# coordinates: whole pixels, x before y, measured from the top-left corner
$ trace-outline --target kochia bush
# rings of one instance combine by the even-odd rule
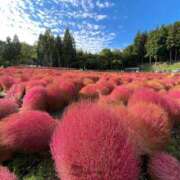
[[[121,102],[126,105],[127,104],[130,97],[132,93],[132,91],[128,88],[125,86],[117,86],[112,92],[110,95],[110,99],[115,101],[118,102],[118,101]]]
[[[149,167],[148,171],[153,180],[179,180],[180,178],[180,162],[176,159],[170,155],[166,153],[162,152],[158,152],[160,153],[157,153],[150,158]]]
[[[25,110],[46,110],[47,108],[47,93],[46,88],[39,86],[40,87],[35,87],[29,90],[25,96],[24,95],[23,101],[22,108],[23,112]]]
[[[18,180],[15,174],[10,172],[8,168],[1,166],[0,167],[0,179],[3,180]]]
[[[21,102],[23,97],[25,93],[25,85],[22,83],[18,83],[20,84],[13,84],[9,90],[8,90],[6,95],[5,98],[13,100],[15,102],[20,105],[22,102]]]
[[[132,139],[138,147],[139,149],[140,154],[152,153],[152,152],[163,149],[168,142],[170,138],[172,125],[168,118],[168,116],[166,112],[160,107],[155,104],[151,103],[144,102],[140,102],[138,103],[137,103],[132,106],[128,107],[129,113],[130,115],[128,121],[129,119],[129,128],[132,135]]]
[[[0,147],[4,147],[13,151],[14,151],[37,152],[45,150],[47,150],[49,146],[50,139],[56,125],[56,121],[50,117],[47,113],[38,111],[25,111],[23,112],[17,113],[10,116],[9,116],[2,121],[0,125]]]
[[[16,112],[18,111],[18,105],[13,101],[9,99],[0,99],[0,119],[6,117],[6,116]]]
[[[59,176],[62,180],[82,180],[89,179],[97,180],[101,179],[122,180],[137,180],[139,173],[138,162],[135,155],[133,146],[129,142],[128,135],[126,129],[121,121],[121,117],[116,116],[116,113],[115,113],[109,109],[102,106],[98,106],[97,104],[88,102],[81,102],[81,103],[73,105],[68,110],[63,117],[62,121],[56,129],[52,139],[51,146],[51,151],[53,158],[55,161],[56,169]]]
[[[64,93],[56,83],[54,83],[47,86],[47,101],[48,111],[58,111],[62,110],[63,106],[64,107],[66,103]]]
[[[146,88],[142,88],[140,89],[135,91],[134,93],[129,100],[128,105],[129,106],[133,105],[132,106],[138,102],[146,102],[153,103],[159,106],[165,110],[168,114],[170,119],[173,121],[174,119],[175,114],[173,113],[175,113],[172,107],[173,103],[172,105],[173,102],[170,102],[171,100],[162,95],[161,95],[158,93],[150,89]]]

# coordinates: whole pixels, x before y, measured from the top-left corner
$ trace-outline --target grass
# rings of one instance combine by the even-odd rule
[[[17,153],[12,160],[4,162],[4,165],[9,167],[9,169],[15,173],[18,177],[19,180],[58,180],[57,176],[56,175],[54,167],[54,163],[49,153],[45,153],[27,154]]]
[[[142,70],[145,71],[170,71],[178,69],[180,69],[180,63],[169,64],[165,63],[161,63],[157,64],[156,65],[154,64],[150,65],[148,64],[141,66]]]

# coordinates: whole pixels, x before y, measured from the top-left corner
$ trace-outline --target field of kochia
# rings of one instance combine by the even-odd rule
[[[0,68],[0,180],[81,180],[180,180],[180,74],[146,73],[127,73],[105,72],[52,69],[28,68],[9,67],[9,68]]]

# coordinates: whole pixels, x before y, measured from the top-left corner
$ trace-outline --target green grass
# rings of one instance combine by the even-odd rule
[[[158,64],[154,65],[156,64],[151,65],[147,64],[142,66],[141,67],[143,71],[165,71],[163,70],[168,71],[170,71],[178,69],[180,69],[180,63],[169,64],[165,63],[160,63]]]
[[[180,160],[180,126],[175,128],[174,128],[171,140],[168,146],[167,147],[166,151],[168,152],[175,157]]]
[[[43,153],[29,154],[25,154],[19,153],[15,155],[12,160],[8,161],[5,162],[4,165],[9,167],[9,169],[15,173],[18,176],[19,180],[58,180],[58,177],[57,179],[55,171],[54,167],[54,163],[49,153]]]

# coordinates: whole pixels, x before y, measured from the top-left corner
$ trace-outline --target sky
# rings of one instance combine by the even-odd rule
[[[180,20],[180,0],[0,0],[0,40],[5,40],[7,36],[13,37],[14,33],[18,35],[20,40],[32,44],[36,42],[40,33],[43,33],[47,28],[51,29],[53,34],[63,36],[64,30],[69,27],[75,39],[77,48],[90,52],[98,52],[104,48],[109,48],[122,49],[129,45],[138,31],[149,31],[160,25],[173,23],[176,21]]]

